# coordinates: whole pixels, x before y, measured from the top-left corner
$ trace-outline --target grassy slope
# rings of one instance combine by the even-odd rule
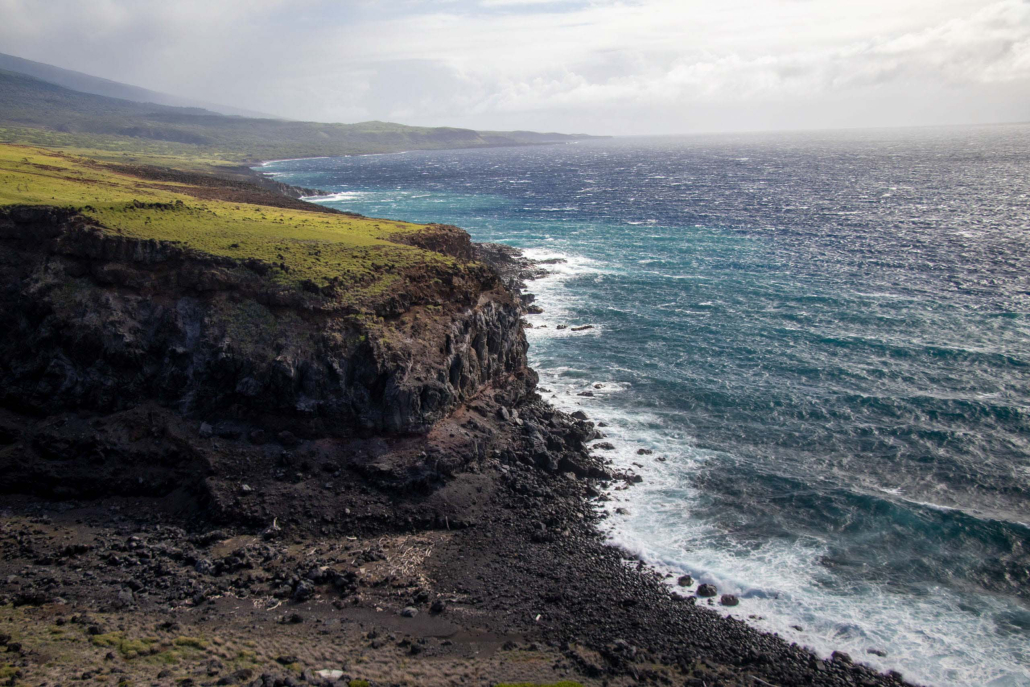
[[[209,147],[163,141],[154,141],[126,136],[62,132],[25,126],[0,126],[0,143],[25,145],[47,148],[108,161],[149,164],[198,171],[213,171],[215,167],[234,164],[231,157]]]
[[[424,230],[423,226],[409,223],[195,198],[189,185],[153,182],[122,174],[92,159],[28,147],[0,144],[0,204],[42,204],[77,208],[111,232],[137,238],[176,242],[210,254],[244,259],[253,258],[288,268],[272,270],[272,278],[285,285],[297,285],[308,279],[321,286],[335,279],[344,286],[344,299],[354,305],[367,304],[398,285],[406,273],[459,273],[465,268],[447,256],[390,241],[389,236]],[[172,204],[166,208],[136,207],[152,203]]]
[[[440,149],[533,144],[576,139],[567,135],[524,132],[477,132],[469,129],[413,127],[376,121],[353,124],[333,124],[224,116],[193,108],[178,108],[130,101],[77,92],[19,74],[0,70],[0,142],[30,143],[40,145],[210,157],[236,162],[284,158],[393,152],[420,149]]]

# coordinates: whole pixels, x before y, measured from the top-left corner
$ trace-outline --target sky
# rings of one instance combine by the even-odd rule
[[[842,128],[1030,121],[1030,0],[80,0],[0,0],[0,51],[155,90],[296,119],[347,122],[376,119],[419,125],[600,134],[678,134],[721,131]]]

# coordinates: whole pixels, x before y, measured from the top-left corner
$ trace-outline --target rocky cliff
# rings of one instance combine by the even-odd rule
[[[47,415],[75,409],[106,413],[121,411],[151,401],[206,423],[235,423],[244,431],[289,431],[302,436],[421,433],[486,387],[504,385],[513,378],[533,381],[526,367],[526,340],[521,327],[519,302],[490,269],[479,269],[475,279],[455,279],[449,274],[412,275],[407,288],[364,312],[338,306],[331,289],[289,289],[265,278],[269,265],[197,253],[174,244],[112,235],[74,212],[43,207],[9,207],[0,212],[0,388],[0,405],[17,412]],[[467,261],[472,256],[467,234],[451,227],[430,228],[413,242]]]

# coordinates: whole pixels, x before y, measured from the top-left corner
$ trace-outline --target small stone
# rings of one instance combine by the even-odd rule
[[[296,584],[292,597],[295,602],[304,602],[315,596],[315,586],[310,580],[302,580]]]
[[[250,494],[254,492],[254,490],[251,486],[247,484],[243,484],[240,489],[241,494]]]
[[[342,670],[334,669],[322,669],[324,670],[319,670],[314,674],[323,679],[336,681],[343,677],[344,673]]]
[[[401,616],[407,618],[413,618],[418,614],[418,610],[415,608],[410,606],[404,608],[400,613]]]
[[[739,600],[737,596],[730,594],[725,594],[721,596],[720,601],[721,605],[731,607],[739,605]]]
[[[715,585],[710,584],[702,584],[698,587],[696,592],[697,596],[704,598],[715,597],[718,593]]]
[[[683,587],[689,587],[693,585],[693,580],[691,575],[687,574],[679,577],[677,581],[678,586]]]
[[[433,602],[430,608],[430,613],[434,614],[438,614],[443,613],[446,609],[446,603],[442,599],[438,599]]]
[[[199,434],[201,438],[209,438],[213,436],[213,429],[212,425],[206,422],[202,422],[199,429]]]
[[[831,655],[831,660],[839,662],[846,664],[852,664],[852,658],[848,653],[840,651],[834,651]]]
[[[135,601],[134,594],[130,589],[121,589],[118,594],[118,598],[119,604],[125,607],[134,605]]]
[[[284,446],[291,447],[297,445],[300,441],[291,431],[285,430],[277,434],[278,442]]]
[[[651,455],[653,454],[653,450],[651,449],[641,448],[636,451],[637,455]]]

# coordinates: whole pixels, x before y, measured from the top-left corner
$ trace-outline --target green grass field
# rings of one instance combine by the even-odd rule
[[[424,225],[196,197],[209,190],[184,184],[151,181],[124,174],[92,158],[25,146],[0,144],[0,205],[41,204],[75,208],[112,233],[137,238],[173,242],[208,254],[243,259],[256,259],[273,266],[269,277],[283,285],[299,285],[308,280],[322,287],[332,282],[344,286],[345,298],[359,304],[388,293],[407,272],[461,272],[465,267],[448,256],[391,241],[391,237],[424,230]],[[175,161],[178,168],[210,164],[212,160],[166,157],[165,162]]]
[[[242,157],[229,151],[221,151],[212,147],[108,134],[74,133],[22,126],[0,125],[0,144],[24,145],[50,149],[58,152],[112,162],[155,165],[195,171],[209,171],[239,163]]]

